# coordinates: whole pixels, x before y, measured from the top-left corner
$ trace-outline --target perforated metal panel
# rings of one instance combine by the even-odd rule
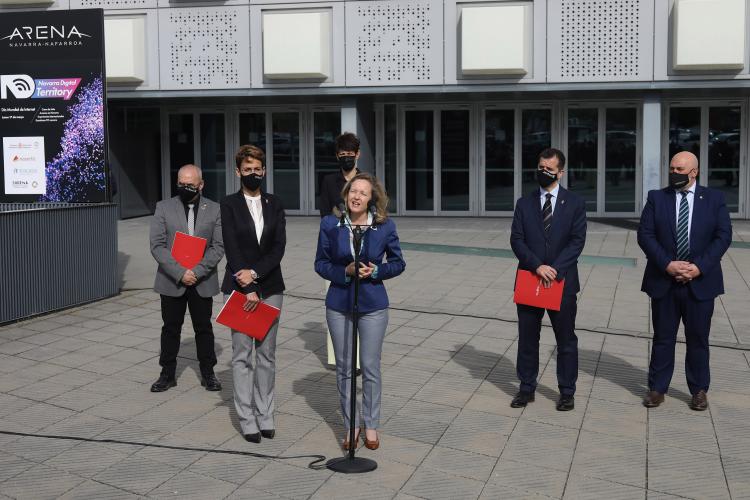
[[[652,42],[649,36],[653,20],[654,6],[650,0],[561,0],[549,4],[550,24],[549,43],[550,81],[590,81],[607,80],[612,81],[649,79],[653,71]]]
[[[442,3],[425,0],[407,0],[399,1],[346,2],[347,51],[347,85],[413,85],[442,83]]]
[[[161,86],[166,89],[209,88],[245,88],[250,86],[249,12],[246,7],[212,7],[208,8],[159,9],[160,57]]]
[[[70,0],[71,9],[97,8],[110,9],[132,9],[157,8],[157,0]]]

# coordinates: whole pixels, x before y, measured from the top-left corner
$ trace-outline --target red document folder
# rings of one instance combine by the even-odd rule
[[[265,303],[261,301],[253,312],[246,311],[242,308],[246,301],[245,295],[234,290],[219,313],[216,320],[218,323],[240,332],[261,341],[263,340],[273,324],[278,318],[280,314],[280,309]]]
[[[177,262],[187,269],[192,269],[202,260],[207,243],[207,239],[189,235],[181,232],[176,232],[171,253]]]
[[[559,311],[564,287],[564,280],[560,281],[553,281],[551,288],[545,288],[543,282],[539,276],[534,273],[518,269],[517,274],[514,295],[514,303],[520,304],[558,311]]]

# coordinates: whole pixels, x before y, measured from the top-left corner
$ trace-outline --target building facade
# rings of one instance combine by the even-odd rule
[[[157,200],[172,196],[178,167],[191,161],[203,167],[207,196],[216,199],[240,187],[233,170],[233,151],[246,142],[264,147],[268,157],[267,189],[281,196],[289,214],[316,214],[319,179],[336,168],[333,140],[343,129],[357,133],[363,141],[360,166],[383,179],[397,215],[510,216],[516,199],[533,188],[537,152],[550,145],[562,149],[569,159],[564,184],[585,197],[590,217],[635,217],[640,213],[647,191],[665,185],[669,157],[678,150],[692,150],[701,159],[700,183],[724,191],[733,217],[750,218],[750,183],[747,157],[750,80],[746,0],[390,0],[358,1],[212,0],[196,3],[177,0],[37,0],[0,0],[0,10],[101,8],[105,11],[110,158],[121,218],[151,213]]]

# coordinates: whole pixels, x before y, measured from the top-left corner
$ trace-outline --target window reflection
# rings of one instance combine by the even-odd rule
[[[323,178],[327,175],[339,171],[338,164],[335,155],[336,151],[335,142],[335,138],[339,135],[341,128],[341,117],[339,112],[316,112],[314,115],[314,147],[315,191],[315,210],[320,208],[319,202],[320,188]]]
[[[226,193],[226,168],[227,164],[225,138],[224,113],[213,113],[211,114],[200,114],[200,145],[201,149],[200,164],[205,185],[202,193],[211,200],[219,201]]]
[[[514,207],[514,121],[515,110],[486,110],[485,116],[485,211],[512,211]]]
[[[536,178],[536,172],[538,164],[537,158],[539,153],[544,149],[550,147],[551,143],[551,110],[547,109],[527,109],[522,111],[522,196],[539,187]]]
[[[395,212],[397,205],[398,165],[397,150],[397,112],[396,105],[384,105],[385,128],[384,149],[385,155],[384,159],[385,175],[385,188],[389,198],[389,212]]]
[[[669,134],[669,156],[670,158],[680,151],[690,151],[700,158],[700,118],[701,112],[700,108],[672,107],[669,112],[670,119]]]
[[[272,114],[273,144],[273,161],[274,193],[280,197],[286,210],[300,210],[300,169],[299,146],[299,114],[295,112],[282,112]]]
[[[434,210],[434,188],[433,184],[434,166],[434,152],[433,111],[406,111],[405,116],[405,155],[406,191],[405,201],[407,210]]]
[[[450,211],[468,211],[470,207],[469,188],[470,169],[469,158],[469,110],[446,110],[441,112],[441,210]]]
[[[740,154],[741,109],[738,105],[733,107],[709,107],[708,170],[708,186],[723,191],[725,195],[728,211],[733,212],[739,211]]]
[[[597,207],[598,129],[598,109],[568,109],[568,136],[567,177],[568,187],[585,200],[587,211],[596,211]]]
[[[606,112],[605,176],[605,212],[635,212],[637,136],[637,110],[633,108],[608,108]]]
[[[195,163],[194,152],[194,133],[193,114],[171,114],[169,120],[170,191],[172,196],[176,196],[177,173],[180,167],[186,164]]]

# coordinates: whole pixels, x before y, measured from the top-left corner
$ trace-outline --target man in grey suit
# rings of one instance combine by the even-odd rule
[[[211,321],[213,296],[220,292],[216,268],[224,253],[219,204],[200,195],[204,184],[200,167],[189,164],[180,168],[177,180],[177,196],[158,202],[150,229],[150,250],[158,265],[154,290],[161,295],[161,307],[163,322],[161,337],[161,352],[159,362],[162,368],[159,378],[151,387],[151,392],[163,392],[176,385],[175,372],[181,332],[186,310],[189,309],[195,333],[197,352],[201,374],[201,383],[208,391],[221,391],[221,385],[212,370],[217,361],[214,349],[214,336]],[[171,249],[177,231],[207,239],[204,257],[193,269],[186,269],[171,256]]]

